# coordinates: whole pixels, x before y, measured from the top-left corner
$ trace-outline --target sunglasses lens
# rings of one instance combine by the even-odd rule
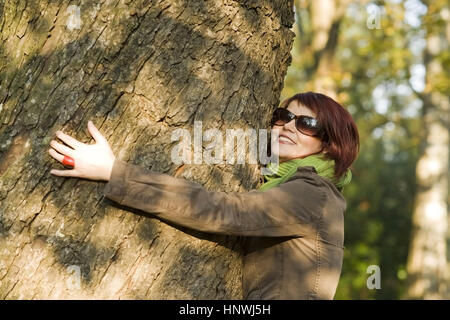
[[[318,134],[320,130],[320,128],[319,124],[317,120],[311,117],[299,117],[297,120],[296,125],[298,130],[303,133],[309,135],[313,136]]]
[[[296,121],[296,126],[297,130],[307,135],[314,136],[320,136],[322,132],[321,127],[317,119],[309,116],[299,116]],[[274,111],[272,119],[272,125],[282,126],[296,118],[296,116],[288,110],[284,108],[279,108]]]
[[[290,116],[290,112],[287,110],[283,108],[279,108],[275,110],[273,114],[272,123],[275,125],[279,125],[281,126],[287,123],[293,119]]]

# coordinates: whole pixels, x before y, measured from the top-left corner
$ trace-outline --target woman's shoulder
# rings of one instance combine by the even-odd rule
[[[321,178],[317,173],[316,169],[312,166],[301,166],[297,168],[297,170],[286,182],[294,180],[299,179],[305,180],[311,183],[311,185],[322,186],[322,182]]]
[[[319,175],[316,170],[313,166],[300,166],[297,170],[292,177],[290,177],[287,181],[298,179],[306,180],[312,187],[316,187],[321,189],[327,195],[337,199],[345,202],[343,195],[337,188],[330,180]]]
[[[305,167],[299,167],[296,173],[290,179],[297,179],[298,182],[303,181],[302,185],[308,185],[307,189],[307,199],[314,199],[313,193],[319,193],[322,195],[321,199],[321,214],[323,221],[322,238],[339,246],[343,246],[343,233],[344,213],[347,207],[346,201],[343,195],[330,180],[319,175],[314,167],[310,166]]]

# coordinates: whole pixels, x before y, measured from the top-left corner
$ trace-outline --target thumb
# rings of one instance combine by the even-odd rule
[[[105,140],[105,139],[98,129],[95,126],[92,121],[89,121],[88,124],[88,129],[90,133],[96,142],[104,142]]]

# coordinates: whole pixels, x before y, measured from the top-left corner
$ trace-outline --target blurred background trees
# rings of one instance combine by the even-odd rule
[[[361,152],[353,167],[353,181],[343,192],[347,200],[345,254],[342,276],[335,299],[390,299],[421,298],[450,299],[448,228],[449,189],[448,132],[449,125],[450,61],[449,41],[450,35],[450,8],[447,0],[429,1],[410,0],[370,1],[323,0],[314,1],[295,0],[295,23],[293,27],[296,36],[292,53],[293,62],[288,70],[281,100],[301,91],[317,91],[330,95],[350,111],[358,125],[361,141]],[[381,273],[381,290],[367,288],[368,270],[369,265],[379,265]]]

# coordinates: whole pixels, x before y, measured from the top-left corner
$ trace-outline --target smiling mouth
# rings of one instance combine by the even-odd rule
[[[287,137],[283,135],[280,135],[278,139],[279,141],[279,143],[288,144],[295,144],[292,140]]]

